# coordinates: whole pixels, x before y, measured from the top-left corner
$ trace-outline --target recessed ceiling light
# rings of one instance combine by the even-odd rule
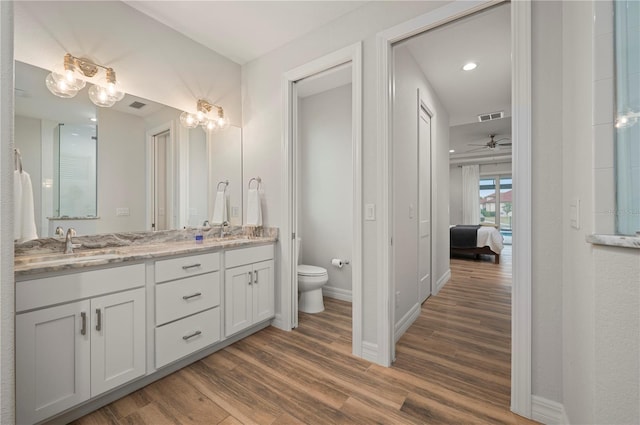
[[[473,62],[468,62],[470,63],[465,64],[462,69],[465,71],[470,71],[476,68],[477,66],[477,64]]]
[[[453,153],[456,151],[454,149],[450,149],[449,152],[449,153]]]

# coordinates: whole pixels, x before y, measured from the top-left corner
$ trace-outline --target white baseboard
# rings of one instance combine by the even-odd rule
[[[437,295],[442,288],[451,278],[451,269],[448,269],[437,281],[432,295]]]
[[[291,329],[284,326],[285,325],[281,314],[279,314],[279,313],[275,315],[275,317],[272,322],[271,325],[279,329],[286,331],[291,331]]]
[[[563,404],[534,395],[532,397],[532,419],[547,425],[570,425]]]
[[[362,358],[369,361],[374,363],[378,363],[378,345],[376,344],[365,341],[362,341]]]
[[[395,326],[395,337],[394,341],[397,342],[400,338],[420,315],[421,308],[421,304],[417,303],[405,314]]]
[[[322,289],[323,295],[332,298],[344,301],[352,302],[352,291],[340,288],[324,286]]]

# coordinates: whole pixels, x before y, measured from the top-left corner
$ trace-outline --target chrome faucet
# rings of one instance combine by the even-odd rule
[[[221,224],[220,229],[220,238],[224,238],[225,236],[229,234],[226,230],[227,229],[229,224],[227,223],[229,222],[225,221]]]
[[[210,225],[209,220],[205,220],[202,225],[202,227],[210,227]]]
[[[76,230],[71,227],[69,227],[66,233],[65,239],[65,243],[64,254],[72,254],[73,252],[74,245],[72,242],[72,237],[76,235]]]
[[[57,236],[64,236],[64,230],[61,226],[57,226],[54,234]]]

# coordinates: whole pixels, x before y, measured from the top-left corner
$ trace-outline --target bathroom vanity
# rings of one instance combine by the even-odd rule
[[[73,254],[43,253],[36,248],[16,255],[16,423],[32,424],[50,420],[54,423],[65,423],[158,379],[269,325],[274,315],[274,246],[278,232],[261,237],[232,236],[223,238],[206,237],[204,243],[196,244],[187,230],[164,232],[171,240],[158,244],[158,232],[150,234],[150,241],[135,237],[130,245],[79,250]]]

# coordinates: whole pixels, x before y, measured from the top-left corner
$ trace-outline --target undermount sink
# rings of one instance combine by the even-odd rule
[[[81,251],[70,254],[45,254],[41,255],[20,257],[16,258],[14,263],[16,266],[29,264],[30,265],[49,266],[76,263],[81,263],[113,259],[121,257],[122,253],[117,250],[91,250]]]

